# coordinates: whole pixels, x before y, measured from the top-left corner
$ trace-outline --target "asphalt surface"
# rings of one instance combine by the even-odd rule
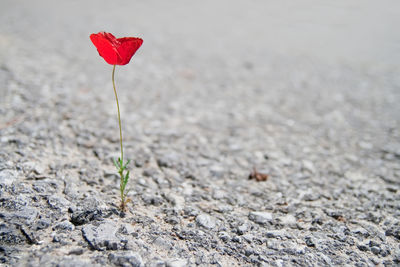
[[[311,0],[298,2],[248,1],[74,1],[21,1],[1,0],[0,8],[0,263],[6,266],[300,266],[397,266],[400,262],[400,76],[400,32],[394,27],[400,23],[400,4],[396,1],[337,1],[333,3]],[[118,123],[111,79],[112,66],[105,63],[89,40],[89,35],[100,31],[112,32],[116,37],[135,36],[143,38],[144,43],[128,65],[116,67],[116,82],[120,100],[125,153],[132,161],[128,211],[124,215],[118,210],[119,180],[111,160],[119,155]]]

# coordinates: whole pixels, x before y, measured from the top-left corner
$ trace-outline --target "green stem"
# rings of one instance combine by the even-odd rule
[[[119,129],[120,133],[120,143],[121,155],[120,162],[121,168],[122,170],[123,162],[123,152],[122,135],[122,131],[120,115],[120,111],[118,98],[116,89],[115,84],[114,76],[115,72],[115,69],[116,65],[113,66],[112,77],[113,87],[116,99],[118,114]]]
[[[114,73],[115,75],[115,69],[116,65],[114,65],[113,68],[112,75],[112,79],[113,87],[115,95],[117,105],[118,115],[119,128],[120,136],[120,143],[121,155],[119,163],[120,165],[119,173],[120,175],[120,189],[122,205],[124,205],[125,197],[123,190],[122,191],[123,185],[123,152],[122,135],[122,131],[120,115],[120,111],[118,98],[116,89],[115,84]]]

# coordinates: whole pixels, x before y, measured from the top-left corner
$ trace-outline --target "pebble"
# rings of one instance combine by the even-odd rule
[[[248,229],[248,225],[244,224],[243,224],[237,228],[237,232],[239,235],[243,235]]]
[[[82,233],[85,239],[90,245],[94,249],[102,251],[103,250],[115,250],[124,249],[126,242],[122,239],[117,236],[117,232],[119,228],[114,222],[108,221],[110,222],[104,222],[97,226],[91,224],[87,225],[82,228]]]
[[[15,218],[16,218],[21,221],[25,224],[28,225],[32,224],[37,217],[39,213],[37,209],[36,208],[27,206],[28,207],[23,207],[21,210],[14,213]]]
[[[290,214],[288,214],[285,216],[276,218],[280,221],[280,222],[282,225],[289,226],[295,226],[297,222],[296,217]]]
[[[187,260],[183,259],[173,259],[175,260],[171,260],[167,262],[166,267],[183,267],[188,266],[188,264]]]
[[[63,197],[58,195],[53,195],[48,198],[48,203],[51,208],[63,211],[69,210],[68,209],[70,205],[70,201]]]
[[[139,253],[131,251],[127,252],[121,253],[110,253],[108,257],[109,260],[113,265],[118,266],[126,266],[143,267],[144,265],[142,258]]]
[[[182,158],[176,153],[172,152],[171,153],[167,153],[157,158],[157,162],[158,166],[163,167],[172,168],[170,167],[176,166],[181,162],[183,162]]]
[[[264,225],[265,224],[269,223],[273,220],[273,216],[272,213],[268,212],[250,212],[248,217],[250,218],[248,219],[256,223]]]
[[[213,199],[218,200],[223,199],[226,195],[225,191],[221,190],[214,190],[212,195]]]
[[[216,219],[211,216],[207,214],[199,214],[196,218],[196,224],[200,226],[209,229],[213,229],[217,226],[217,222]]]
[[[11,185],[14,181],[16,181],[18,174],[18,172],[13,170],[6,169],[4,170],[0,170],[0,185],[7,186]]]
[[[59,223],[54,226],[54,229],[57,230],[73,231],[75,229],[75,225],[68,221],[63,221]]]

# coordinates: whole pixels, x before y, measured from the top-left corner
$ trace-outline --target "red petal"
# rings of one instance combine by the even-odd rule
[[[102,32],[98,32],[100,33],[90,35],[90,39],[96,47],[98,51],[100,56],[104,58],[106,62],[112,65],[125,65],[129,63],[132,57],[141,45],[142,45],[143,41],[141,38],[128,37],[116,39],[111,33]]]
[[[100,56],[104,58],[106,62],[112,65],[118,64],[120,60],[117,49],[118,42],[116,38],[110,33],[101,32],[97,34],[92,34],[91,33],[90,38],[93,44],[94,44],[98,51]]]
[[[120,65],[125,65],[129,63],[132,57],[143,43],[143,40],[140,38],[130,37],[126,37],[124,38],[120,38],[116,40],[121,44],[117,47],[117,50],[120,56],[121,61],[117,64]]]

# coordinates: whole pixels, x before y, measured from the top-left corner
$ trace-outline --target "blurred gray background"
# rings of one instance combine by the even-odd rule
[[[326,60],[354,63],[361,65],[398,65],[400,57],[400,34],[398,29],[400,4],[395,0],[371,1],[373,0],[331,1],[305,0],[301,1],[263,1],[259,0],[249,1],[184,1],[174,0],[166,2],[152,0],[148,1],[24,1],[19,0],[15,1],[3,0],[1,4],[2,40],[3,45],[11,38],[25,39],[35,37],[61,49],[70,40],[83,40],[89,33],[103,30],[111,32],[118,36],[129,35],[141,35],[146,41],[145,49],[152,53],[159,53],[162,45],[167,47],[161,52],[168,54],[190,52],[201,55],[218,55],[222,58],[232,57],[245,59],[251,57],[256,53],[276,54],[294,57],[304,56]],[[90,47],[82,42],[78,42],[77,47],[82,46],[78,51],[66,51],[70,57],[87,55]]]

